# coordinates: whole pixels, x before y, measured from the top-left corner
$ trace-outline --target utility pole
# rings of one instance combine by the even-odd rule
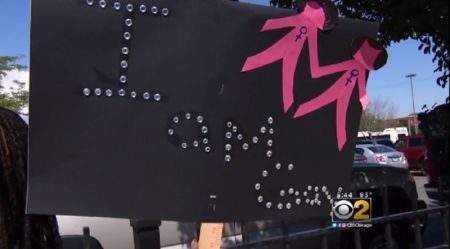
[[[417,116],[415,108],[414,88],[413,87],[413,78],[416,77],[416,74],[409,74],[405,76],[405,77],[410,79],[411,93],[412,97],[413,115],[413,120],[414,124],[415,134],[418,134],[417,118]]]

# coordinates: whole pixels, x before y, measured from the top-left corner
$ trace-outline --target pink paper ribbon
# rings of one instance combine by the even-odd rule
[[[360,103],[365,110],[369,102],[366,92],[366,74],[367,70],[373,70],[373,65],[375,60],[381,51],[373,49],[368,42],[364,43],[358,52],[354,55],[354,59],[326,66],[320,66],[318,55],[318,44],[317,37],[318,29],[322,29],[325,21],[325,16],[320,5],[313,1],[307,3],[305,11],[297,15],[283,18],[267,20],[261,31],[265,31],[284,28],[293,28],[290,32],[273,45],[261,53],[248,57],[242,69],[242,72],[253,70],[275,62],[282,59],[282,83],[283,105],[284,112],[287,112],[294,102],[294,77],[300,55],[306,41],[308,40],[310,60],[310,72],[313,79],[341,72],[345,73],[329,88],[317,97],[305,103],[300,105],[293,118],[299,118],[309,113],[317,110],[336,101],[336,121],[337,143],[340,152],[347,141],[346,128],[346,123],[347,111],[351,95],[357,83],[358,85]]]
[[[309,101],[300,105],[294,115],[294,118],[299,118],[334,102],[336,102],[336,126],[337,142],[339,151],[342,151],[343,147],[347,141],[346,126],[347,110],[352,93],[356,85],[358,84],[360,100],[363,108],[367,108],[368,100],[366,93],[366,70],[354,61],[351,61],[354,67],[350,70],[347,70],[334,84],[320,95]]]
[[[275,62],[279,60],[283,60],[282,65],[282,82],[283,104],[284,111],[287,112],[294,102],[294,97],[293,93],[294,85],[294,77],[301,51],[303,48],[306,40],[312,38],[317,42],[317,28],[322,29],[325,22],[325,15],[323,10],[320,5],[313,1],[307,3],[304,11],[297,15],[283,18],[267,20],[261,31],[263,32],[276,29],[287,28],[292,28],[292,30],[280,40],[266,50],[256,55],[248,57],[242,69],[242,72],[253,70]]]

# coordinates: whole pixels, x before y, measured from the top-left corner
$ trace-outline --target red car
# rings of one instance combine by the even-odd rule
[[[404,153],[406,157],[409,164],[410,170],[416,170],[420,171],[424,173],[425,171],[425,160],[427,153],[427,149],[425,144],[424,137],[420,135],[415,135],[417,136],[413,136],[401,137],[395,144],[395,149],[399,151]]]

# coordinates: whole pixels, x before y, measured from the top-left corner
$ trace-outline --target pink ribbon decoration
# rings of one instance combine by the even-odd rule
[[[345,72],[334,84],[319,96],[303,104],[301,104],[294,115],[294,118],[298,118],[321,108],[336,101],[336,124],[337,140],[339,151],[342,151],[343,147],[347,143],[346,124],[347,110],[352,93],[356,85],[358,85],[359,94],[359,98],[362,108],[366,109],[369,102],[366,91],[366,77],[367,70],[374,70],[375,60],[382,51],[372,48],[368,42],[364,42],[360,49],[353,55],[354,59],[331,65],[320,67],[318,59],[318,54],[312,52],[317,50],[317,42],[310,40],[311,48],[311,56],[310,58],[312,78],[317,78],[340,72]]]
[[[317,29],[322,29],[325,22],[325,15],[320,5],[313,1],[307,3],[304,12],[294,16],[276,19],[267,20],[261,31],[265,31],[291,27],[292,31],[287,34],[280,40],[266,50],[256,55],[248,57],[242,69],[242,72],[253,70],[275,62],[279,60],[283,60],[282,69],[282,82],[283,104],[284,111],[287,112],[294,102],[294,97],[293,93],[294,85],[294,77],[299,57],[302,50],[307,39],[312,39],[317,43]],[[315,42],[308,41],[310,45]],[[317,54],[318,51],[313,52]],[[314,47],[317,49],[317,45]]]
[[[347,141],[346,128],[346,121],[348,105],[353,91],[356,85],[358,85],[359,95],[359,99],[363,109],[366,109],[369,102],[366,91],[366,79],[367,70],[374,70],[375,60],[382,51],[371,46],[368,41],[365,41],[357,52],[353,54],[353,59],[338,63],[325,66],[320,66],[318,55],[318,29],[322,30],[325,24],[325,13],[321,6],[315,1],[309,1],[306,5],[305,10],[301,13],[297,15],[283,18],[267,20],[261,31],[262,32],[276,29],[287,28],[293,28],[290,32],[277,42],[263,52],[247,58],[242,70],[244,72],[256,69],[280,60],[282,60],[282,83],[283,105],[284,112],[287,112],[294,102],[294,77],[300,55],[306,41],[308,41],[311,77],[314,79],[333,74],[343,72],[343,74],[333,85],[317,97],[299,106],[293,118],[299,118],[334,102],[337,104],[336,111],[336,124],[337,140],[339,151],[343,151],[342,150]]]
[[[347,140],[346,127],[346,116],[349,103],[351,96],[356,84],[358,84],[360,99],[363,108],[367,107],[368,101],[366,93],[366,69],[355,62],[350,64],[354,64],[352,69],[347,70],[333,85],[317,97],[303,104],[301,104],[294,115],[294,118],[298,118],[321,108],[336,101],[336,122],[337,142],[339,151],[341,151]]]

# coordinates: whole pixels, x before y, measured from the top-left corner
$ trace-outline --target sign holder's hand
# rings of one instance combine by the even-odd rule
[[[200,234],[200,238],[199,242],[198,242],[194,240],[191,245],[192,249],[220,249],[221,247],[223,234],[223,230],[224,224],[222,223],[202,223],[201,228]]]

